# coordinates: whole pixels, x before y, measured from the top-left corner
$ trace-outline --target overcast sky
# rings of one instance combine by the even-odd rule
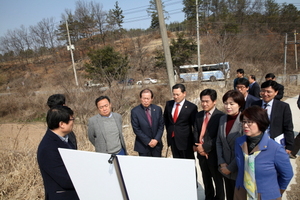
[[[65,9],[70,9],[73,13],[75,10],[75,2],[78,0],[0,0],[0,37],[5,35],[9,29],[12,30],[19,28],[23,25],[27,28],[32,25],[36,25],[44,18],[49,18],[53,17],[58,24],[61,19],[61,14],[65,13]],[[149,0],[118,0],[119,6],[123,11],[125,17],[123,27],[126,28],[142,28],[146,29],[150,26],[151,18],[147,14],[146,10],[149,5]],[[165,10],[169,12],[170,18],[166,23],[178,21],[179,22],[184,21],[184,13],[181,11],[183,7],[182,0],[163,0],[165,6]],[[114,9],[115,0],[95,0],[95,2],[102,3],[104,12],[110,9]],[[300,11],[300,0],[277,0],[278,4],[285,2],[294,4]],[[91,0],[87,0],[89,3]]]

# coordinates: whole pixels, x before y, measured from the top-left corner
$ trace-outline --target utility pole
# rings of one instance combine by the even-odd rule
[[[69,44],[67,47],[68,50],[70,51],[71,55],[73,69],[74,73],[76,86],[78,86],[78,83],[76,70],[75,66],[73,53],[74,45],[71,44],[71,42],[68,26],[68,22],[66,19],[66,26],[68,38],[68,42]]]
[[[297,32],[295,29],[294,34],[295,48],[295,58],[296,70],[298,70],[298,66],[297,51]]]
[[[199,13],[198,6],[198,0],[196,0],[196,20],[197,26],[196,24],[197,30],[197,49],[198,65],[198,79],[200,82],[201,73],[202,75],[201,71],[202,71],[201,67],[200,52],[200,43],[199,28],[199,16],[198,11]]]
[[[284,77],[283,84],[286,84],[286,66],[287,52],[287,32],[285,35],[284,51]]]
[[[171,56],[168,39],[167,34],[166,26],[165,24],[164,17],[162,9],[162,5],[161,0],[155,0],[158,14],[160,31],[162,39],[163,47],[165,56],[167,71],[168,75],[169,83],[171,94],[172,96],[172,86],[176,84],[175,83],[173,67]]]

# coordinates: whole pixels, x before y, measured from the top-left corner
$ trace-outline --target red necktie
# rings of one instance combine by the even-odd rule
[[[204,142],[203,138],[205,134],[207,126],[209,119],[209,117],[210,113],[208,112],[206,112],[204,121],[203,122],[200,135],[199,142],[201,144],[205,143]]]
[[[174,112],[173,119],[174,123],[176,123],[178,116],[179,108],[180,104],[178,102],[176,105],[176,108]]]
[[[180,104],[178,103],[176,103],[176,107],[174,112],[173,119],[174,123],[176,123],[178,116],[179,108]],[[172,137],[174,137],[174,130],[172,133]]]
[[[152,119],[150,113],[150,109],[148,108],[146,108],[145,112],[149,122],[150,126],[152,126]]]

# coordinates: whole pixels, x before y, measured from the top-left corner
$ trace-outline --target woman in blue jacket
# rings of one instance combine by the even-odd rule
[[[235,200],[256,199],[266,200],[275,199],[281,199],[282,194],[286,189],[293,175],[293,171],[290,162],[289,157],[282,146],[269,137],[268,133],[264,133],[269,125],[269,120],[267,114],[264,109],[258,106],[252,106],[243,111],[240,116],[240,120],[243,125],[243,131],[245,135],[237,138],[235,145],[236,162],[238,167],[238,177],[237,175],[234,197]]]

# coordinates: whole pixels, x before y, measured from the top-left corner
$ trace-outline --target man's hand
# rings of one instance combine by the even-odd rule
[[[152,148],[154,148],[158,143],[159,142],[155,139],[151,139],[151,140],[148,145]]]
[[[220,170],[223,174],[228,175],[231,173],[227,168],[227,164],[225,163],[221,164],[220,165]]]
[[[194,144],[197,145],[196,148],[197,152],[202,156],[203,156],[207,157],[205,158],[208,159],[208,155],[205,151],[202,145],[203,144],[197,143]]]
[[[291,150],[286,149],[286,153],[289,154],[291,153]]]

